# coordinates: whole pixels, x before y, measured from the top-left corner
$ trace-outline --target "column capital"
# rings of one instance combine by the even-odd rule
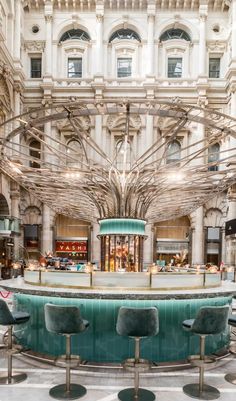
[[[206,96],[199,96],[197,101],[197,105],[200,107],[205,108],[208,104],[208,100]]]
[[[45,14],[44,18],[45,16],[45,20],[47,23],[51,23],[53,18],[52,14]]]
[[[102,23],[104,18],[104,15],[102,14],[96,14],[96,20],[98,23]]]
[[[154,22],[155,20],[155,13],[147,13],[147,18],[148,22]]]

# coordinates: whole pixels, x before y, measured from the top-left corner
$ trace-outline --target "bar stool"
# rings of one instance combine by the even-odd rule
[[[232,384],[236,385],[236,373],[229,373],[225,375],[225,380]],[[236,317],[235,315],[231,315],[233,316],[230,316],[228,320],[228,324],[232,327],[236,328]]]
[[[0,325],[8,326],[7,345],[7,353],[8,367],[7,373],[0,373],[0,384],[11,384],[18,383],[25,380],[28,376],[24,373],[12,371],[12,355],[19,352],[19,350],[13,348],[13,343],[12,339],[13,335],[13,326],[16,325],[22,324],[26,322],[30,319],[30,315],[26,312],[11,312],[8,307],[7,303],[4,300],[0,299]]]
[[[143,308],[121,307],[118,313],[116,328],[118,334],[124,336],[134,338],[135,342],[135,357],[131,359],[126,359],[123,363],[123,367],[128,370],[134,372],[134,388],[126,388],[118,393],[118,398],[122,401],[151,401],[155,400],[155,394],[148,390],[139,387],[139,373],[148,370],[150,367],[150,361],[145,360],[140,358],[140,340],[143,338],[157,335],[159,331],[159,324],[158,311],[156,307]]]
[[[199,367],[199,383],[188,384],[183,387],[183,392],[188,395],[188,396],[205,400],[212,400],[220,397],[220,391],[214,387],[204,384],[204,368],[210,363],[216,362],[214,357],[205,357],[205,338],[207,335],[220,334],[225,330],[227,326],[229,306],[205,306],[200,308],[195,319],[185,320],[182,324],[184,329],[195,334],[199,335],[200,339],[200,353],[199,358],[191,360],[191,365]]]
[[[65,358],[66,370],[66,383],[55,386],[51,388],[49,392],[50,396],[56,399],[63,400],[72,400],[81,397],[86,394],[87,389],[83,386],[71,383],[71,374],[70,372],[72,363],[71,354],[71,336],[85,331],[89,326],[89,322],[81,318],[80,311],[79,307],[72,306],[68,306],[54,305],[49,303],[44,306],[45,314],[45,321],[47,330],[52,333],[66,336],[66,354]]]

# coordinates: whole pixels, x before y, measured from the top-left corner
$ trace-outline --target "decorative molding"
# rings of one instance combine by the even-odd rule
[[[5,77],[2,75],[0,75],[0,106],[1,106],[7,110],[9,112],[11,109],[11,99],[8,87],[6,81]]]
[[[125,126],[125,116],[116,116],[110,115],[107,120],[107,128],[110,130],[117,130],[121,128],[123,129]],[[130,120],[129,125],[131,129],[134,129],[139,130],[141,127],[141,119],[139,115],[132,115],[131,117],[130,115]]]
[[[73,119],[74,123],[76,119],[76,124],[78,128],[82,131],[89,131],[91,127],[91,120],[88,116],[84,116],[82,117],[78,117],[75,119]],[[56,126],[59,131],[68,131],[74,132],[74,130],[71,124],[67,122],[69,121],[67,120],[61,120],[56,123]]]
[[[45,17],[46,24],[47,23],[51,23],[53,18],[54,17],[50,14],[46,14]]]
[[[198,106],[203,108],[207,106],[208,104],[208,98],[205,96],[199,96],[197,102],[197,104]]]
[[[43,52],[45,48],[45,41],[24,41],[24,49],[28,51],[41,52]]]
[[[227,49],[227,42],[223,41],[219,41],[218,40],[214,41],[207,41],[207,47],[208,51],[213,52],[220,52],[222,53],[226,51]]]

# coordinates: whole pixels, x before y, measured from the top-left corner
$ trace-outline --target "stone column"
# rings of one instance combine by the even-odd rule
[[[19,83],[15,83],[14,86],[14,116],[18,116],[20,114],[21,110],[21,97],[20,99],[21,91],[21,87]],[[16,160],[19,158],[20,144],[20,135],[16,135],[18,136],[14,136],[13,141],[14,143],[12,147],[12,153]],[[19,122],[15,120],[14,123],[14,129],[15,129],[19,126]]]
[[[45,18],[46,26],[45,28],[46,32],[45,51],[45,76],[52,76],[52,13],[50,12],[53,12],[49,9],[46,10],[46,5],[45,7]]]
[[[19,218],[20,216],[19,208],[20,200],[20,188],[18,184],[16,182],[12,181],[11,184],[11,196],[10,194],[11,200],[11,216],[14,217]],[[19,252],[20,238],[19,236],[15,236],[14,239],[14,250],[13,248],[14,258],[17,260],[19,257]]]
[[[231,35],[231,45],[232,51],[231,58],[236,61],[236,0],[232,0],[232,18]]]
[[[148,239],[144,240],[143,259],[143,266],[150,266],[153,262],[153,225],[151,224],[146,224],[145,231],[146,236],[147,234],[147,238]]]
[[[192,236],[192,263],[195,264],[204,264],[204,242],[203,211],[203,206],[200,206],[195,212],[195,225]]]
[[[147,61],[146,59],[147,67],[147,72],[146,70],[147,75],[153,75],[154,73],[154,31],[155,15],[155,11],[153,14],[153,10],[148,10],[148,14],[147,16],[148,20],[147,29]]]
[[[42,212],[42,238],[41,251],[45,256],[45,254],[47,251],[51,251],[53,250],[52,235],[51,225],[50,223],[51,211],[49,207],[45,204],[43,204]]]
[[[103,132],[102,119],[102,115],[98,115],[96,116],[95,117],[95,140],[101,149],[102,147],[103,149],[103,141],[102,143],[103,137],[102,139]],[[95,161],[99,162],[100,164],[102,161],[102,157],[95,151],[94,150]]]
[[[230,113],[232,117],[236,118],[236,88],[235,84],[232,88],[231,97],[231,113]],[[236,140],[233,136],[230,136],[230,149],[235,149],[233,150],[232,151],[232,156],[235,156]]]
[[[221,262],[223,261],[225,264],[226,260],[226,254],[227,256],[226,247],[225,232],[225,228],[222,228],[221,231],[221,259],[220,263]]]
[[[199,75],[202,76],[206,76],[206,26],[207,14],[208,10],[208,6],[206,5],[200,5],[199,10],[199,58],[198,62],[199,68]]]
[[[53,244],[52,231],[50,222],[51,218],[51,209],[45,204],[43,204],[42,225],[42,240],[41,251],[44,255],[46,251],[53,251]],[[44,126],[44,133],[51,136],[51,122],[47,122]],[[45,158],[45,162],[50,162],[50,156],[47,156],[47,158]],[[50,139],[46,137],[45,138],[46,143],[50,143]],[[48,152],[47,148],[45,148],[45,151]]]
[[[231,220],[236,218],[236,187],[234,186],[229,190],[228,197],[228,206],[227,221]],[[236,245],[233,239],[229,237],[226,237],[226,249],[227,247],[226,256],[226,262],[227,264],[236,266]],[[235,118],[236,116],[236,89],[233,85],[231,95],[231,116]],[[230,136],[229,147],[228,155],[233,156],[232,160],[235,159],[236,138]],[[233,9],[236,15],[235,7],[236,9],[236,1],[234,0],[233,5]],[[235,26],[236,25],[236,21],[234,21]],[[232,33],[233,35],[233,30]],[[235,45],[236,47],[236,42]]]
[[[100,258],[101,248],[100,241],[97,237],[100,231],[99,224],[95,222],[91,228],[91,261],[96,263],[99,267],[100,265]]]
[[[146,130],[145,139],[144,144],[145,142],[145,147],[142,149],[147,149],[151,147],[153,144],[153,131],[154,117],[150,115],[147,115],[146,118]],[[153,156],[148,159],[148,162],[152,162],[150,161],[153,160]]]
[[[97,24],[96,22],[97,37],[96,46],[97,60],[96,75],[103,75],[103,16],[102,14],[98,14],[97,13],[96,18]]]
[[[16,60],[20,60],[21,50],[21,0],[14,0],[16,1],[12,4],[15,4],[15,9],[14,28],[14,57]]]

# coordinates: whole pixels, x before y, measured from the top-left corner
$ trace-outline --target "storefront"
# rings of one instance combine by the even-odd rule
[[[176,265],[178,261],[181,264],[190,263],[190,256],[189,258],[190,250],[190,222],[187,216],[185,216],[177,219],[160,222],[155,225],[155,240],[156,260],[154,256],[154,261],[158,261],[158,264],[166,264],[171,263]]]
[[[90,258],[90,224],[86,222],[80,220],[65,216],[59,215],[56,220],[55,245],[55,252],[56,256],[66,259],[86,263]]]

